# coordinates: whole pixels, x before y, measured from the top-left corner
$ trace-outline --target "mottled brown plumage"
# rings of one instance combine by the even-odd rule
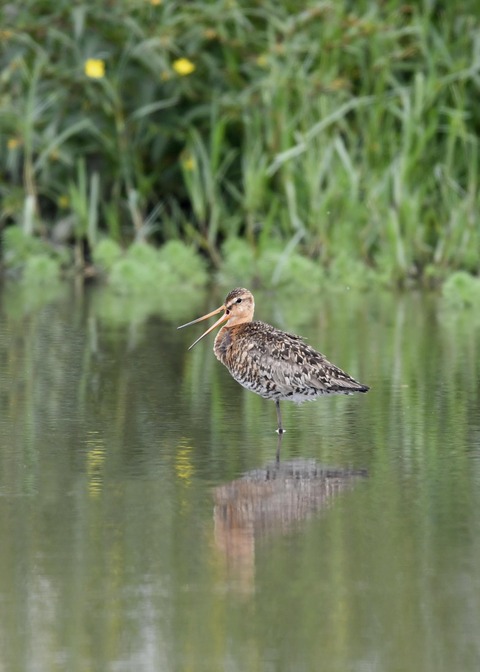
[[[308,345],[298,336],[284,332],[260,321],[252,321],[254,310],[254,297],[248,289],[236,288],[229,293],[223,305],[214,311],[179,328],[202,321],[224,310],[224,315],[193,343],[191,347],[222,322],[226,322],[217,335],[214,344],[214,354],[228,369],[234,379],[244,387],[267,399],[276,401],[279,434],[283,432],[279,402],[285,400],[300,402],[313,399],[320,395],[335,394],[351,394],[355,392],[367,392],[369,387],[361,384],[339,368],[328,361],[326,357]]]

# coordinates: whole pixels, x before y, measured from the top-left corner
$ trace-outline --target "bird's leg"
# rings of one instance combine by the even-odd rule
[[[280,435],[284,433],[284,429],[283,429],[281,413],[280,408],[279,400],[274,401],[276,405],[277,417],[278,424],[277,433]]]

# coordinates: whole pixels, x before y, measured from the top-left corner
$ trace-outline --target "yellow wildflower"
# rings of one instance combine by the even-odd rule
[[[186,154],[183,158],[182,162],[182,166],[184,170],[189,171],[189,172],[194,170],[196,166],[196,163],[194,157],[189,154]]]
[[[105,73],[105,62],[100,59],[90,59],[85,60],[84,71],[87,77],[94,79],[100,79],[104,77]]]
[[[59,207],[59,208],[64,209],[68,208],[70,204],[70,200],[68,196],[66,195],[62,195],[58,197],[57,203]]]
[[[191,61],[186,58],[181,58],[173,61],[173,69],[181,76],[186,76],[190,74],[195,71],[196,67]]]
[[[12,137],[8,139],[7,143],[7,147],[9,150],[13,150],[19,147],[21,143],[20,139],[15,137]]]
[[[268,67],[268,56],[265,54],[260,54],[256,59],[256,63],[259,67],[264,68]]]
[[[153,6],[157,6],[161,4],[162,4],[162,0],[150,0],[150,2]]]

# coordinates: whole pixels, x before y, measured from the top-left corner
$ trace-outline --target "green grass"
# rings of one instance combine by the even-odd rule
[[[78,251],[86,239],[93,250],[105,236],[125,247],[135,241],[167,242],[180,239],[198,251],[223,278],[238,275],[238,269],[228,269],[227,242],[243,241],[254,264],[248,271],[268,287],[310,274],[296,259],[301,257],[338,283],[405,285],[410,282],[436,283],[458,269],[478,274],[480,242],[478,170],[479,155],[480,21],[475,0],[454,3],[348,2],[313,2],[300,5],[292,0],[217,0],[183,3],[121,0],[104,9],[101,3],[27,0],[11,11],[6,7],[1,11],[0,98],[0,222],[46,240],[56,239],[59,228],[66,226]],[[93,79],[84,68],[91,58],[104,63],[104,75]],[[193,65],[187,74],[178,59]]]

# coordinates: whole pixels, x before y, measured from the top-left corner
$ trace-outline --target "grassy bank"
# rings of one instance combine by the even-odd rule
[[[181,239],[227,281],[252,275],[267,286],[288,279],[330,276],[350,282],[400,284],[412,281],[436,282],[457,269],[478,273],[480,242],[478,179],[479,152],[480,24],[476,2],[313,2],[301,6],[292,0],[173,2],[166,0],[122,0],[112,3],[25,0],[2,8],[0,188],[2,228],[12,227],[61,247],[51,262],[66,267],[88,265],[103,237],[124,247],[145,240],[158,244]],[[18,238],[6,241],[9,267],[20,267],[31,252],[18,259]]]

